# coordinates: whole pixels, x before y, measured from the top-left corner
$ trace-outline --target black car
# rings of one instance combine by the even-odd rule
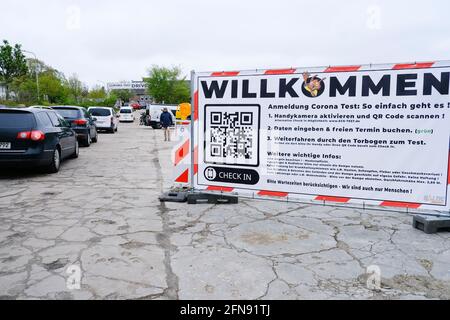
[[[76,132],[78,140],[84,147],[89,147],[93,141],[95,144],[98,140],[98,135],[97,128],[95,122],[96,120],[89,114],[85,108],[74,106],[55,106],[51,108],[59,113],[63,117],[71,124],[72,129]]]
[[[68,158],[77,158],[79,153],[78,143],[75,132],[71,128],[69,123],[54,111],[42,109],[26,109],[2,108],[0,111],[0,168],[11,167],[44,167],[47,172],[51,173],[55,173],[59,171],[61,160]]]

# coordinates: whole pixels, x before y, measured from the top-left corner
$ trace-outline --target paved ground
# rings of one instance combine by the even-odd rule
[[[319,299],[397,299],[450,298],[450,234],[427,235],[411,228],[411,216],[402,214],[247,200],[232,206],[161,204],[156,200],[161,191],[170,187],[171,174],[170,153],[172,145],[161,142],[163,132],[122,123],[117,135],[105,134],[100,136],[99,143],[81,151],[80,159],[65,162],[60,173],[56,175],[14,172],[0,175],[0,294],[1,298],[34,299]],[[366,268],[373,265],[379,266],[382,277],[381,289],[373,291],[367,288]],[[81,267],[81,290],[67,289],[67,268],[72,265]]]

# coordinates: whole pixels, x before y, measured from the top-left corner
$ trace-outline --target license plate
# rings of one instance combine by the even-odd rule
[[[11,148],[11,143],[9,142],[0,142],[0,150],[10,150]]]

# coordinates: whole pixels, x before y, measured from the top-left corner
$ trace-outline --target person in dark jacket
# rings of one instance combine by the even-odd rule
[[[163,112],[160,117],[160,121],[163,128],[164,129],[165,141],[171,141],[170,133],[170,129],[169,128],[173,125],[173,121],[171,113],[170,113],[166,107],[165,109],[164,107]]]

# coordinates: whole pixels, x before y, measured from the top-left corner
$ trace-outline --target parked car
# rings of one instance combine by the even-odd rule
[[[31,106],[28,108],[37,109],[47,109],[52,110],[52,108],[48,106]]]
[[[134,103],[130,105],[132,106],[130,107],[132,107],[134,111],[140,110],[141,109],[141,105],[138,103]]]
[[[88,110],[89,114],[96,120],[96,125],[98,130],[105,130],[113,134],[118,131],[118,125],[119,121],[116,113],[113,108],[105,107],[89,107]]]
[[[34,108],[19,109],[15,108],[0,109],[0,168],[7,167],[43,167],[48,173],[55,173],[59,171],[62,160],[68,158],[77,158],[79,154],[79,147],[76,134],[68,122],[54,111],[42,109]]]
[[[134,122],[135,118],[134,117],[133,109],[130,107],[122,107],[119,112],[119,121],[122,122]]]
[[[62,116],[66,120],[71,124],[72,129],[76,132],[78,140],[83,146],[88,147],[93,143],[96,143],[98,140],[98,134],[96,125],[95,121],[91,115],[84,108],[75,106],[56,106],[51,107]]]
[[[161,129],[160,117],[162,113],[164,108],[167,108],[172,115],[174,125],[176,122],[176,115],[178,107],[179,106],[171,105],[147,105],[146,112],[146,113],[149,117],[148,116],[149,121],[148,125],[152,127],[154,129]]]

